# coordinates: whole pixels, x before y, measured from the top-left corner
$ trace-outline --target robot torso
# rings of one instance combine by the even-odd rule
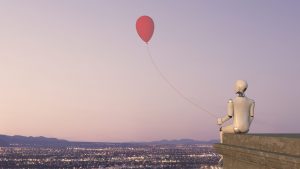
[[[233,118],[233,126],[237,132],[245,133],[249,131],[250,126],[251,122],[251,117],[253,117],[254,105],[254,101],[245,96],[243,97],[237,97],[234,99],[229,101],[228,104],[228,114],[231,114]]]

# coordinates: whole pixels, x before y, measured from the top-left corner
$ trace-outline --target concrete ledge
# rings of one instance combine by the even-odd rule
[[[214,147],[219,154],[223,155],[224,159],[224,169],[300,169],[300,134],[224,134],[223,139],[223,144],[215,144]]]

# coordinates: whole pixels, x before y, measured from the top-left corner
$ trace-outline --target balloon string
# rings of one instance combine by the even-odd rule
[[[156,63],[154,59],[151,54],[150,49],[147,43],[146,47],[147,46],[148,55],[149,55],[152,65],[153,65],[160,76],[169,86],[170,87],[182,98],[200,110],[205,112],[212,116],[212,117],[217,118],[217,116],[204,108],[190,99],[182,92],[169,81],[168,79],[162,72]]]

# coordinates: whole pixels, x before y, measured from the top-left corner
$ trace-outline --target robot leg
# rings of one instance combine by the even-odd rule
[[[228,125],[230,126],[221,127],[220,130],[220,143],[223,143],[223,133],[235,133],[233,125]]]
[[[222,127],[222,132],[225,133],[235,133],[233,124],[228,126]]]

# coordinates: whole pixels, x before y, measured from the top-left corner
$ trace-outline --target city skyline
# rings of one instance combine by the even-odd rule
[[[300,41],[300,1],[254,1],[244,2],[228,1],[224,2],[212,1],[171,1],[157,2],[132,0],[126,1],[70,1],[66,0],[62,1],[13,1],[0,1],[0,79],[0,133],[10,135],[43,136],[78,141],[107,141],[118,142],[189,138],[197,140],[211,140],[219,137],[219,126],[217,126],[217,119],[197,109],[178,96],[159,76],[151,64],[145,43],[141,41],[135,30],[136,19],[144,14],[153,17],[155,25],[154,35],[149,43],[149,47],[154,58],[168,79],[190,99],[220,117],[225,115],[227,100],[235,97],[233,88],[234,82],[239,79],[247,80],[250,87],[245,94],[256,101],[255,117],[250,133],[299,133],[300,128],[298,123],[299,115],[297,101],[300,95],[299,85]]]

